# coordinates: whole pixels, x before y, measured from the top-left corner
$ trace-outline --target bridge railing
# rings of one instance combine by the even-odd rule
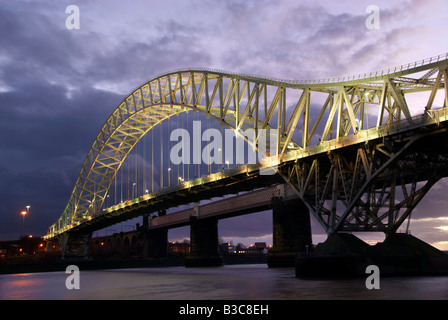
[[[312,80],[287,80],[273,77],[269,77],[261,75],[231,72],[221,69],[198,67],[192,67],[184,69],[178,69],[158,75],[154,79],[165,76],[169,74],[173,74],[192,71],[208,72],[233,75],[253,79],[259,79],[296,85],[307,85],[326,84],[339,83],[351,81],[375,78],[393,74],[395,73],[402,72],[434,63],[446,60],[448,60],[448,53],[443,54],[421,60],[382,70],[368,73],[363,73],[355,75]]]
[[[302,84],[310,84],[333,83],[337,83],[349,81],[366,79],[384,76],[408,70],[433,63],[441,61],[448,59],[448,53],[436,56],[421,60],[411,63],[405,64],[395,67],[386,69],[379,71],[361,74],[344,77],[332,78],[323,79],[307,81],[293,81],[293,83]]]

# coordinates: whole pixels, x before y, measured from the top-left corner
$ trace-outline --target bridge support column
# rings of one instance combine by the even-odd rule
[[[143,217],[143,225],[141,229],[141,240],[143,238],[142,251],[143,258],[158,259],[166,258],[168,250],[168,229],[150,229],[150,218],[148,214]],[[157,213],[161,216],[166,214],[166,210],[162,210]]]
[[[82,257],[84,259],[89,259],[88,250],[89,252],[90,243],[92,235],[92,233],[85,233],[87,234],[82,234],[80,238],[80,248],[79,253]]]
[[[69,233],[67,232],[65,232],[58,237],[58,241],[61,253],[61,259],[63,259],[65,258],[68,241],[69,237]]]
[[[191,217],[190,226],[190,241],[191,249],[190,254],[185,257],[185,266],[188,267],[215,266],[219,266],[223,264],[223,260],[218,251],[218,220],[200,220],[195,217]]]
[[[63,260],[67,258],[72,259],[89,259],[88,252],[92,233],[74,233],[66,232],[58,236],[58,242],[60,247],[61,253],[61,259]]]
[[[312,249],[312,244],[310,218],[309,211],[300,199],[284,202],[281,197],[276,197],[271,199],[271,204],[273,212],[273,247],[268,251],[267,258],[267,263],[269,268],[278,267],[291,267],[295,266],[295,261],[299,253],[303,252],[307,252]]]
[[[167,257],[168,247],[168,229],[156,229],[154,230],[150,230],[146,231],[145,243],[144,248],[144,257],[152,259],[161,259]]]
[[[144,258],[155,259],[161,259],[167,257],[168,249],[168,229],[150,229],[150,219],[149,215],[143,216],[143,221],[142,232],[141,236],[143,240],[143,248],[142,253]],[[158,216],[162,216],[166,215],[166,210],[162,210],[158,212]]]

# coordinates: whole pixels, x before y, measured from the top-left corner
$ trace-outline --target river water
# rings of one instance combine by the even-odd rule
[[[380,277],[380,289],[366,289],[365,278],[312,280],[295,278],[294,268],[270,269],[263,263],[253,265],[233,265],[210,268],[187,268],[181,267],[93,270],[86,271],[80,270],[79,277],[79,289],[67,290],[66,281],[70,275],[63,272],[55,272],[0,275],[0,300],[32,299],[55,300],[96,299],[171,300],[256,300],[357,299],[406,299],[431,299],[444,300],[448,299],[448,277]]]

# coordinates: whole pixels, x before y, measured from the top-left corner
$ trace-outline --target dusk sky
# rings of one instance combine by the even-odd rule
[[[385,69],[448,52],[448,2],[444,0],[356,1],[241,0],[237,1],[198,0],[132,1],[106,0],[98,1],[1,0],[0,8],[0,240],[17,239],[23,230],[21,212],[27,204],[32,207],[26,219],[26,232],[40,236],[60,217],[70,196],[84,160],[98,132],[111,113],[132,90],[158,75],[171,70],[192,67],[207,67],[243,73],[264,75],[284,79],[308,80],[351,75]],[[442,250],[448,250],[448,178],[437,183],[413,212],[410,227],[412,234]],[[221,221],[219,231],[223,239],[248,244],[258,241],[272,242],[272,224],[270,211]],[[366,8],[373,4],[380,9],[379,29],[366,28]],[[77,5],[80,11],[80,29],[70,29],[66,27],[68,5]],[[312,220],[314,243],[325,240],[322,229]],[[170,231],[170,240],[180,240],[189,236],[188,229]],[[364,240],[379,240],[376,236],[365,235]]]

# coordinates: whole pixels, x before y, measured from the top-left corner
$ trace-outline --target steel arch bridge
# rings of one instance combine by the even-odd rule
[[[118,209],[105,208],[105,201],[110,187],[121,166],[136,144],[151,130],[174,115],[190,111],[201,113],[235,132],[258,149],[264,137],[265,129],[276,129],[275,150],[270,149],[266,154],[266,161],[251,166],[243,165],[237,173],[244,171],[247,176],[261,168],[274,166],[276,175],[289,185],[327,232],[350,231],[373,231],[394,232],[410,214],[415,206],[438,180],[447,175],[446,128],[448,97],[448,53],[386,70],[348,77],[309,81],[290,81],[202,68],[192,68],[165,73],[143,84],[128,95],[107,120],[98,134],[85,160],[67,205],[60,218],[48,229],[47,240],[76,229],[80,230],[92,220]],[[413,116],[407,101],[412,93],[424,93],[423,103],[419,107],[422,115]],[[197,179],[178,188],[190,189],[206,182]],[[243,134],[248,128],[254,131],[255,139],[249,142]],[[226,175],[214,175],[213,182],[230,178],[234,172],[230,172]],[[442,91],[442,105],[436,106],[434,102],[438,91]],[[144,199],[158,197],[156,193]]]

